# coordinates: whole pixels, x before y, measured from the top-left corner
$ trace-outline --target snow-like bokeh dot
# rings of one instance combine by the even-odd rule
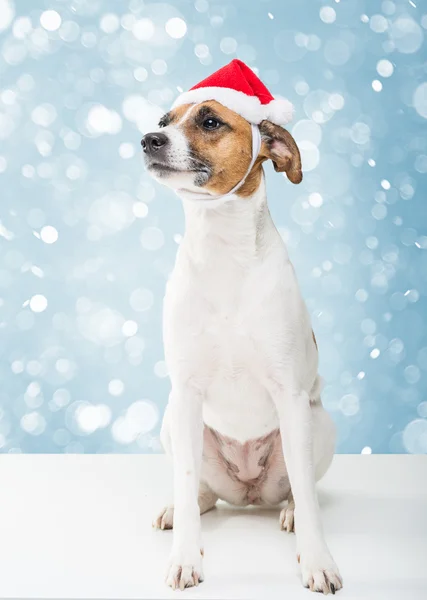
[[[53,440],[56,445],[62,447],[66,446],[70,443],[71,439],[71,437],[70,432],[65,429],[61,428],[56,430],[55,431],[52,437]]]
[[[107,427],[111,421],[112,413],[110,407],[105,404],[95,404],[85,401],[78,401],[73,403],[67,408],[65,416],[65,423],[68,429],[74,434],[80,436],[86,436],[92,434],[99,429]]]
[[[124,100],[122,104],[122,110],[126,119],[133,122],[137,125],[139,131],[144,134],[157,128],[158,123],[160,119],[164,114],[164,110],[151,102],[141,95],[135,94],[129,94]]]
[[[304,171],[310,171],[314,169],[318,166],[320,158],[320,154],[318,149],[316,145],[309,141],[305,140],[299,143],[299,147],[301,155],[302,162],[304,165]]]
[[[22,361],[16,360],[12,362],[11,369],[14,374],[19,374],[23,372],[24,370],[24,364]]]
[[[67,406],[70,402],[71,398],[71,394],[68,390],[63,388],[56,389],[52,396],[52,403],[59,408],[63,408]]]
[[[134,310],[138,312],[142,312],[148,310],[153,306],[154,300],[154,295],[150,290],[142,288],[138,288],[132,292],[129,300],[131,306]]]
[[[152,430],[158,421],[159,417],[159,412],[157,407],[153,402],[146,400],[140,400],[131,404],[126,413],[126,417],[140,433],[146,433]]]
[[[14,3],[10,0],[0,0],[0,32],[6,30],[11,24],[14,17],[15,13]]]
[[[313,207],[318,208],[322,206],[323,204],[323,200],[322,195],[316,192],[314,192],[309,195],[309,204]]]
[[[135,335],[137,333],[138,329],[138,325],[135,321],[131,320],[126,320],[122,327],[123,336],[127,337],[131,337]]]
[[[419,85],[415,90],[413,97],[413,105],[417,113],[423,118],[427,119],[427,81]]]
[[[402,15],[395,20],[391,26],[390,32],[390,36],[394,43],[395,48],[400,52],[406,54],[411,54],[417,52],[420,48],[423,42],[424,36],[422,29],[412,17],[406,15]]]
[[[135,154],[135,147],[133,144],[129,143],[121,143],[119,147],[119,155],[124,159],[128,159],[132,158]]]
[[[386,59],[381,59],[377,64],[376,68],[379,75],[386,78],[391,76],[393,74],[394,68],[393,64],[388,60]]]
[[[15,38],[19,39],[23,39],[33,30],[31,19],[28,17],[19,17],[14,21],[12,30]],[[0,12],[1,10],[1,1],[0,3]],[[0,27],[1,30],[1,24]]]
[[[351,51],[349,46],[344,40],[340,39],[331,39],[326,42],[325,47],[324,54],[327,62],[334,66],[341,66],[347,63],[351,55]]]
[[[381,33],[385,32],[388,28],[388,23],[386,18],[382,15],[378,14],[374,14],[369,20],[369,24],[371,29],[376,33]]]
[[[58,232],[56,228],[52,226],[47,225],[42,228],[40,232],[40,236],[41,240],[47,244],[51,244],[55,243],[58,239]]]
[[[68,42],[75,42],[78,38],[80,34],[80,28],[78,24],[74,21],[66,21],[62,23],[62,24],[59,30],[59,36],[63,41]]]
[[[345,102],[344,98],[341,94],[337,93],[332,93],[329,97],[329,98],[328,102],[330,107],[334,110],[342,110],[345,104]]]
[[[165,361],[159,361],[155,364],[154,368],[154,372],[156,376],[160,378],[164,378],[168,376],[169,372]]]
[[[125,387],[123,381],[119,379],[114,379],[110,381],[108,385],[108,389],[109,393],[113,396],[119,396],[123,394]]]
[[[124,445],[128,445],[137,440],[138,437],[151,431],[155,426],[159,419],[159,413],[156,405],[148,400],[140,400],[131,404],[127,410],[124,416],[119,417],[113,424],[111,430],[113,439],[119,443]]]
[[[32,296],[29,302],[29,306],[32,311],[36,313],[40,313],[46,310],[48,303],[47,298],[43,295],[39,294],[35,294],[37,295]]]
[[[41,126],[45,127],[49,127],[53,123],[57,117],[57,112],[55,106],[49,103],[45,103],[35,107],[31,113],[31,117],[34,123]]]
[[[387,211],[387,206],[383,204],[377,204],[372,208],[371,213],[374,219],[378,220],[382,220],[383,219],[387,216],[388,210]]]
[[[237,42],[234,38],[228,37],[224,37],[220,42],[220,47],[221,51],[225,54],[232,54],[236,51],[237,47]]]
[[[140,238],[141,245],[147,250],[151,251],[155,251],[161,248],[164,244],[164,235],[161,229],[154,227],[147,227],[142,231]]]
[[[166,74],[167,70],[167,64],[165,60],[161,59],[157,59],[152,62],[151,66],[152,72],[156,75],[162,75]]]
[[[297,122],[292,129],[292,134],[295,140],[298,144],[305,141],[309,142],[317,146],[320,144],[322,137],[322,129],[318,124],[311,120],[307,119],[302,120]]]
[[[310,89],[308,83],[300,80],[301,81],[296,82],[295,86],[295,90],[298,95],[302,95],[302,96],[306,95],[309,91]]]
[[[132,28],[132,32],[136,39],[140,41],[149,41],[154,35],[155,31],[155,27],[153,23],[149,18],[143,18],[138,20],[133,24]]]
[[[106,404],[101,404],[97,405],[90,405],[82,407],[77,414],[77,420],[81,430],[85,433],[89,434],[97,430],[97,429],[106,427],[111,422],[111,409]]]
[[[358,397],[354,394],[347,394],[341,397],[340,404],[340,408],[342,413],[346,416],[354,416],[359,412],[360,408],[360,402]]]
[[[100,27],[102,31],[108,34],[113,33],[120,27],[120,19],[116,14],[112,13],[107,13],[101,17],[100,23]]]
[[[146,80],[148,76],[148,70],[143,67],[136,67],[134,71],[134,76],[137,81],[142,82]]]
[[[122,121],[120,115],[115,111],[109,109],[103,105],[98,104],[92,106],[89,110],[87,115],[86,124],[87,130],[93,135],[111,134],[112,135],[116,134],[122,129]]]
[[[111,428],[111,433],[114,440],[115,441],[120,444],[126,445],[130,444],[135,441],[138,436],[138,432],[135,427],[133,427],[132,423],[122,416],[115,420]]]
[[[46,10],[41,14],[40,19],[40,23],[45,30],[50,31],[55,31],[59,29],[61,25],[62,20],[60,15],[57,11],[53,10]]]
[[[20,421],[20,425],[23,430],[24,431],[29,434],[35,436],[41,435],[45,431],[46,427],[46,420],[42,414],[36,411],[34,411],[23,415]]]
[[[137,218],[144,218],[147,216],[148,212],[148,205],[143,202],[135,202],[132,207],[133,213]]]
[[[323,22],[329,24],[333,23],[336,19],[336,13],[334,9],[329,6],[325,6],[320,9],[320,17]]]
[[[185,21],[181,18],[177,17],[173,17],[166,22],[165,27],[166,32],[171,38],[176,39],[180,39],[184,37],[187,31],[187,26]]]
[[[107,194],[95,200],[89,208],[87,216],[88,220],[96,229],[99,238],[105,235],[112,235],[129,227],[133,222],[135,218],[133,211],[133,198],[125,192],[108,192]]]
[[[403,432],[403,443],[408,453],[415,454],[427,454],[427,420],[421,419],[415,419],[406,426]]]
[[[123,338],[122,328],[125,321],[124,317],[118,311],[99,304],[93,304],[86,311],[77,315],[77,327],[81,335],[86,339],[100,346],[112,347],[122,342]]]
[[[416,384],[420,379],[421,375],[419,367],[416,365],[408,365],[404,370],[404,376],[406,380],[409,384]]]

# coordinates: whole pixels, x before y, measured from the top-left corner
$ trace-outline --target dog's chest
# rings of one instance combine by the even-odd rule
[[[271,322],[274,318],[274,312],[269,314],[263,301],[263,293],[252,274],[243,274],[224,265],[224,270],[219,266],[197,276],[193,274],[182,275],[169,286],[165,306],[165,343],[174,363],[186,364],[204,378],[220,377],[226,380],[235,381],[243,371],[249,368],[253,370],[259,362],[259,344],[268,329],[267,319]]]
[[[222,433],[239,440],[244,440],[262,436],[278,426],[276,411],[265,384],[265,368],[257,346],[258,334],[256,324],[237,323],[229,326],[223,326],[212,335],[212,353],[215,357],[210,369],[209,378],[203,412],[205,423]]]
[[[223,434],[242,441],[263,436],[279,426],[276,411],[265,383],[267,375],[264,347],[268,323],[274,316],[263,301],[263,290],[252,278],[237,272],[227,276],[228,285],[220,288],[214,285],[215,278],[208,275],[204,281],[191,281],[194,286],[191,292],[191,309],[174,295],[175,301],[169,305],[170,317],[165,343],[167,350],[169,367],[179,378],[193,381],[197,387],[205,390],[203,413],[205,423]]]

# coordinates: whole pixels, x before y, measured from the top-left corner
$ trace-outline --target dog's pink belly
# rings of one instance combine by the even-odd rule
[[[286,499],[290,491],[290,486],[282,452],[280,432],[276,430],[261,438],[248,441],[242,444],[205,426],[202,474],[203,479],[220,498],[232,504],[243,506],[250,504],[260,504],[275,505]]]

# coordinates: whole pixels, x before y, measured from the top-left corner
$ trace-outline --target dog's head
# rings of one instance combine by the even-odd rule
[[[205,194],[220,195],[228,193],[246,174],[252,159],[252,133],[250,123],[238,114],[216,101],[212,100],[194,104],[180,105],[162,117],[156,131],[146,134],[141,141],[146,167],[155,179],[177,191],[207,192]],[[261,165],[266,159],[271,159],[277,172],[286,172],[289,181],[299,184],[302,178],[300,152],[291,134],[280,126],[268,121],[262,121],[259,126],[262,142],[259,154],[244,184],[237,193],[243,197],[252,194],[258,186],[261,175]]]

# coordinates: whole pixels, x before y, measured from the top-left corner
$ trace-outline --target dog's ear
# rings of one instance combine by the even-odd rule
[[[290,133],[280,126],[273,123],[267,120],[260,122],[259,129],[261,134],[262,144],[261,153],[268,159],[272,160],[274,167],[277,172],[286,172],[288,178],[292,183],[297,184],[302,181],[301,159],[299,150],[294,139]]]

